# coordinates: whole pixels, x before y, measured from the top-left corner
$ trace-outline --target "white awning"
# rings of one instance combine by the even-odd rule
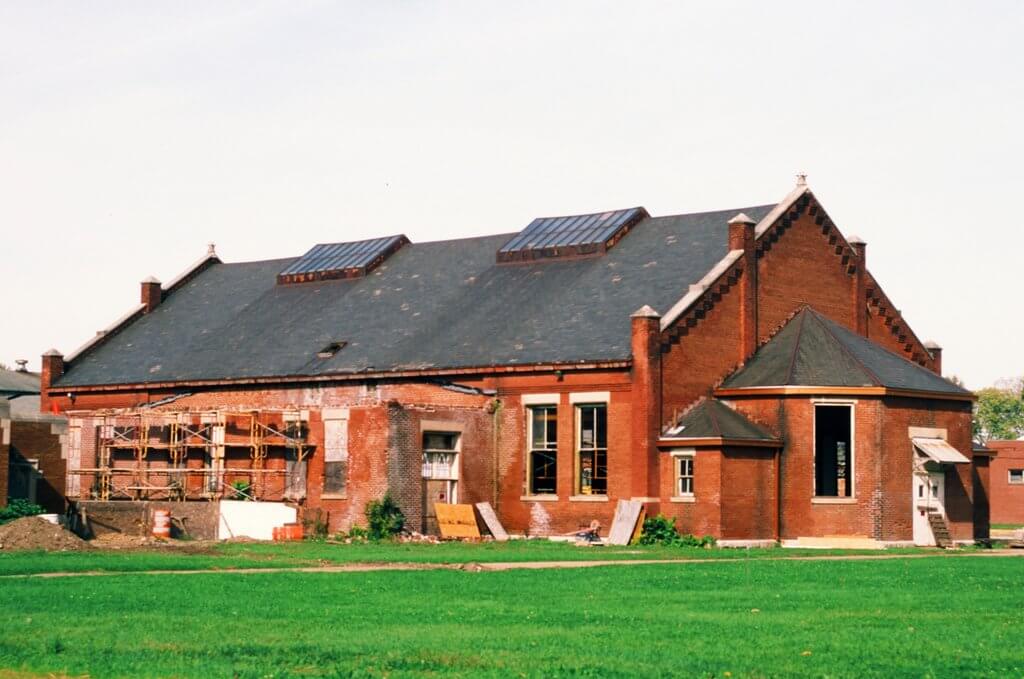
[[[940,463],[970,463],[970,460],[944,440],[939,438],[913,437],[912,441],[916,449],[933,461]]]

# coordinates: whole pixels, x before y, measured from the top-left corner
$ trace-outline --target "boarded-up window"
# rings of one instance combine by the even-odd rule
[[[323,493],[328,494],[345,494],[346,486],[348,455],[348,419],[331,419],[324,421],[324,478]]]

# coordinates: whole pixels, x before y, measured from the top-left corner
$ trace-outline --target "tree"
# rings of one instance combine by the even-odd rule
[[[983,441],[992,440],[1009,440],[1021,438],[1024,434],[1024,377],[1010,380],[1000,380],[995,386],[976,391],[977,400],[974,421],[974,434]]]

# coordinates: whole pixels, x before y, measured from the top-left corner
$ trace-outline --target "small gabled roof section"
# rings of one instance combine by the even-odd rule
[[[719,391],[773,387],[825,387],[872,388],[931,393],[970,398],[970,392],[829,319],[809,307],[805,307],[795,314],[772,339],[763,345],[745,365],[726,379]]]
[[[277,275],[277,279],[279,284],[297,283],[336,279],[363,277],[406,244],[410,242],[404,234],[350,242],[317,244],[298,259],[291,263]]]
[[[40,378],[39,374],[22,371],[4,369],[0,368],[0,394],[38,394],[40,391]]]
[[[675,424],[662,433],[661,440],[669,441],[683,445],[692,440],[718,440],[731,443],[771,444],[780,442],[772,434],[717,399],[705,399],[698,402],[680,417]]]
[[[632,228],[650,215],[642,206],[626,209],[571,216],[536,218],[524,229],[513,237],[498,250],[497,263],[505,263],[543,259],[600,255],[612,247]]]

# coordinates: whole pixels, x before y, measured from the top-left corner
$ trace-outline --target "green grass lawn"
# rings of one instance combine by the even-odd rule
[[[803,561],[760,559],[716,563],[472,573],[448,570],[317,574],[297,573],[169,575],[6,580],[0,583],[0,666],[26,676],[62,673],[94,677],[527,676],[647,676],[1024,677],[1024,562],[1014,558],[935,558],[880,561]]]
[[[1014,530],[1024,528],[1024,524],[1014,523],[995,523],[990,526],[991,529],[1004,530]]]
[[[352,563],[467,563],[613,559],[708,559],[786,558],[805,555],[840,554],[881,554],[877,551],[769,549],[711,549],[668,547],[577,547],[571,544],[538,540],[518,540],[505,543],[378,543],[341,545],[312,542],[286,543],[230,543],[214,544],[199,552],[187,553],[168,549],[143,551],[27,552],[0,552],[0,575],[58,572],[172,570],[294,567]],[[886,550],[886,553],[920,553],[928,550],[912,549]]]

